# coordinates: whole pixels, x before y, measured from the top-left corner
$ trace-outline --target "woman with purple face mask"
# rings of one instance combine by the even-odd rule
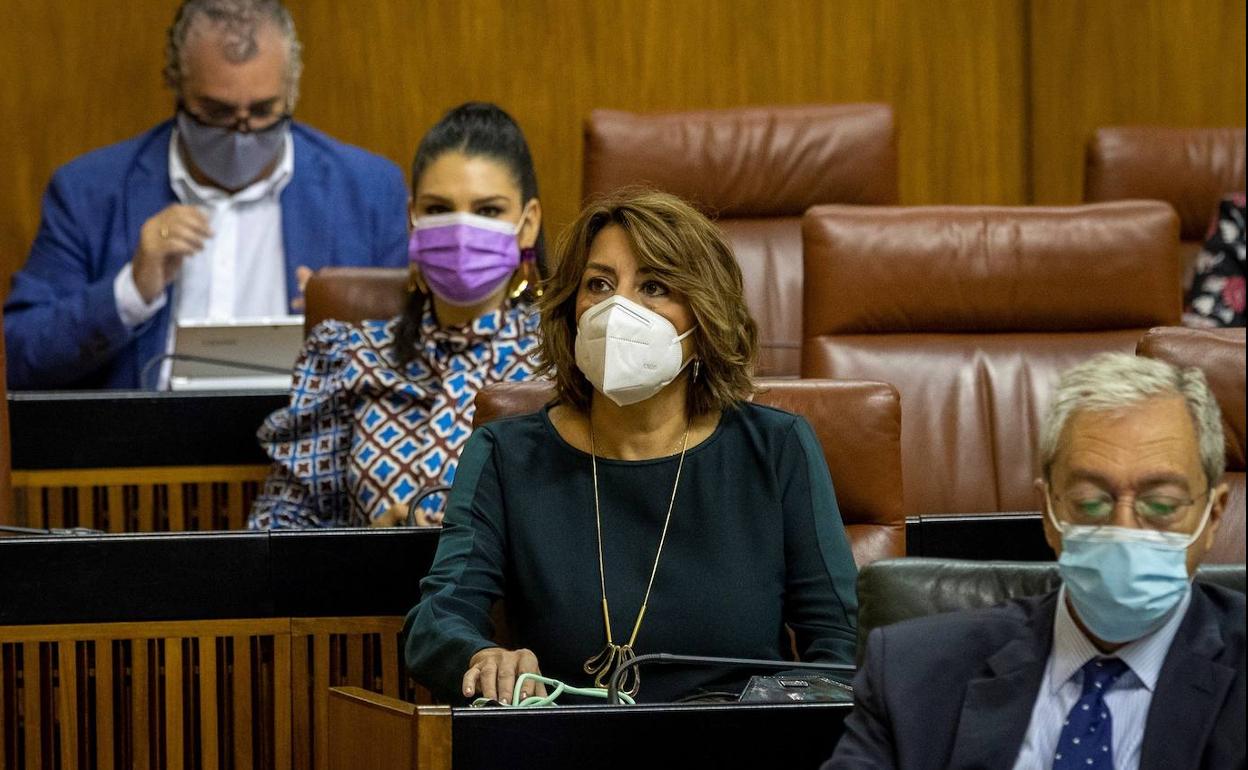
[[[453,482],[460,452],[470,433],[476,393],[491,383],[532,379],[536,370],[538,315],[530,300],[544,261],[541,212],[532,160],[521,130],[507,113],[491,103],[467,103],[452,110],[424,136],[413,161],[409,252],[412,267],[408,302],[400,317],[353,324],[330,320],[314,327],[296,364],[291,404],[269,416],[257,436],[274,463],[268,479],[248,518],[250,528],[390,526],[406,523],[412,511],[417,525],[440,525],[446,489]]]

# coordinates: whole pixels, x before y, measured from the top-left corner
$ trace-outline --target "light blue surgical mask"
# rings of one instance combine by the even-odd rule
[[[1062,536],[1062,552],[1058,562],[1059,572],[1072,605],[1086,628],[1099,639],[1112,643],[1124,643],[1138,639],[1161,627],[1189,591],[1191,583],[1186,566],[1187,548],[1201,536],[1211,513],[1212,494],[1196,530],[1187,534],[1114,526],[1088,526],[1060,522],[1053,516],[1051,502],[1045,511]]]

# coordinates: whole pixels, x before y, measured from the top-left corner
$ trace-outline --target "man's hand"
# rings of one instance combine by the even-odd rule
[[[462,680],[462,692],[466,698],[479,692],[483,697],[508,704],[512,698],[515,682],[519,675],[525,673],[541,675],[536,656],[529,649],[509,650],[498,647],[490,647],[477,651],[470,660],[470,665]],[[541,682],[532,682],[520,695],[521,700],[531,695],[546,696],[546,688]]]
[[[177,276],[183,260],[203,248],[204,241],[212,236],[207,217],[200,209],[193,206],[175,204],[167,207],[147,220],[141,227],[138,247],[132,259],[132,275],[136,286],[145,303],[152,303]]]
[[[296,268],[295,274],[299,295],[290,301],[291,309],[301,312],[306,311],[306,287],[309,280],[315,273],[310,267],[301,265]]]

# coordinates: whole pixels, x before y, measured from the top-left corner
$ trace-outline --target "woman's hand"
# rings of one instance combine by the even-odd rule
[[[408,506],[392,505],[382,513],[370,520],[370,526],[376,528],[397,527],[406,526],[408,519]],[[428,511],[424,509],[418,509],[415,518],[415,526],[442,526],[444,514],[440,511]]]
[[[506,704],[510,703],[516,679],[523,673],[541,675],[536,656],[529,649],[509,650],[499,647],[489,647],[478,651],[472,657],[462,682],[462,692],[466,698],[478,693],[484,697]],[[542,682],[531,682],[520,694],[521,700],[532,695],[545,696],[547,692]]]

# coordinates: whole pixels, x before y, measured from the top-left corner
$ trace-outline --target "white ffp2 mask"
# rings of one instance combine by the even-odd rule
[[[683,359],[681,341],[692,333],[693,328],[679,335],[674,326],[662,316],[617,294],[586,310],[580,318],[575,343],[576,365],[595,388],[620,406],[627,406],[650,398],[675,379],[689,361]]]

